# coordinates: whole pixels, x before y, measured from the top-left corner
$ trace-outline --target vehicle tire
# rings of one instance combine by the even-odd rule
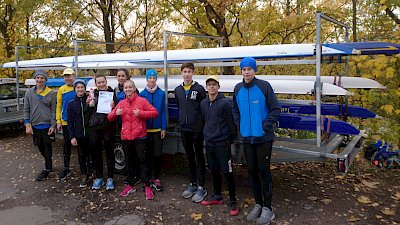
[[[126,174],[127,166],[127,155],[125,151],[125,149],[123,145],[120,141],[116,141],[114,145],[115,164],[115,172],[121,174]]]

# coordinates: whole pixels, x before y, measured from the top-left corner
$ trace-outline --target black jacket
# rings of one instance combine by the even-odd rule
[[[206,143],[215,146],[223,146],[230,143],[235,139],[236,135],[236,127],[234,123],[232,114],[232,110],[231,106],[229,102],[222,93],[219,93],[217,97],[214,101],[210,101],[209,97],[202,100],[201,105],[201,110],[204,121],[204,127],[203,132]]]
[[[88,119],[88,111],[88,107],[86,101],[87,97],[86,93],[83,97],[77,97],[77,96],[68,103],[67,113],[67,117],[69,136],[70,139],[75,138],[82,138],[87,136],[86,130]]]
[[[197,132],[201,132],[203,127],[203,123],[201,115],[200,103],[206,96],[206,92],[203,86],[194,81],[187,95],[186,94],[184,88],[182,84],[175,88],[174,92],[179,111],[179,123],[182,131]]]

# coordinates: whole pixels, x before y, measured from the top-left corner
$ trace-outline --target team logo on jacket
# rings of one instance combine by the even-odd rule
[[[257,98],[257,100],[253,100],[253,104],[258,104],[259,103],[258,100]]]
[[[197,98],[198,91],[192,91],[191,94],[190,99],[194,100],[198,99]]]

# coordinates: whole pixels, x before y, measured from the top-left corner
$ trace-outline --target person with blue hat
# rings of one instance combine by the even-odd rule
[[[255,58],[247,57],[240,62],[240,67],[243,77],[243,81],[237,84],[234,89],[233,102],[233,114],[236,125],[239,129],[243,142],[243,147],[248,165],[248,171],[251,188],[255,198],[256,204],[252,210],[247,215],[247,221],[256,221],[257,224],[268,224],[275,218],[275,214],[273,213],[271,204],[272,194],[272,180],[270,166],[272,147],[274,136],[274,126],[279,119],[280,115],[280,105],[270,84],[266,81],[260,80],[255,77],[257,69],[257,64]]]
[[[81,188],[85,188],[87,185],[87,181],[89,176],[90,152],[91,149],[89,144],[90,142],[88,134],[88,127],[87,127],[89,118],[88,111],[89,106],[87,102],[86,85],[83,80],[76,80],[74,84],[74,89],[75,97],[68,103],[67,114],[67,118],[68,138],[72,146],[76,146],[78,151],[78,160],[80,168],[81,174],[81,180],[79,186]]]
[[[156,84],[158,76],[157,71],[153,69],[149,69],[146,73],[147,84],[144,90],[140,92],[139,96],[146,98],[158,111],[158,116],[153,119],[148,119],[146,122],[147,129],[146,148],[146,159],[148,159],[149,165],[149,174],[152,178],[150,182],[151,187],[158,191],[162,191],[163,187],[160,180],[161,169],[162,159],[162,149],[163,141],[166,135],[166,128],[167,124],[166,119],[166,111],[165,92],[161,89]]]

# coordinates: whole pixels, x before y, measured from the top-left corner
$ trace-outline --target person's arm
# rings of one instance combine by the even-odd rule
[[[263,125],[263,129],[267,131],[272,131],[273,129],[273,125],[277,122],[279,121],[281,111],[281,107],[271,86],[268,82],[266,84],[265,93],[264,93],[266,97],[266,103],[268,110],[268,115]]]
[[[65,86],[62,86],[57,93],[57,96],[56,101],[57,99],[56,108],[56,116],[57,130],[61,131],[62,127],[61,117],[62,117],[61,113],[62,109],[62,97],[63,87]]]
[[[237,102],[236,95],[238,92],[238,88],[239,90],[238,86],[235,86],[233,97],[233,103],[232,110],[233,120],[238,130],[239,128],[240,130],[240,113]]]
[[[225,101],[224,105],[223,106],[223,112],[224,120],[228,122],[227,123],[229,130],[229,136],[231,141],[232,141],[236,138],[237,134],[237,129],[234,122],[232,113],[232,109],[228,101]]]
[[[49,97],[51,98],[50,102],[51,118],[51,126],[48,131],[48,135],[52,135],[54,133],[57,126],[56,119],[56,96],[52,89],[52,91],[48,94],[52,95]]]
[[[77,121],[76,115],[73,111],[72,107],[73,103],[72,105],[73,102],[69,102],[67,112],[67,125],[69,137],[69,139],[76,138],[75,132],[76,128],[76,119]]]
[[[161,129],[162,131],[166,131],[167,126],[166,109],[165,93],[162,90],[161,100],[162,104],[161,105]]]
[[[25,94],[24,101],[24,112],[23,110],[24,118],[24,122],[26,129],[26,133],[31,134],[33,133],[30,118],[30,100],[29,96],[30,92],[30,88]]]
[[[111,112],[107,115],[107,119],[111,122],[115,121],[117,119],[118,115],[117,115],[116,111],[121,108],[122,104],[120,104],[124,101],[122,101],[118,103],[116,107],[113,108]]]
[[[139,117],[146,119],[152,119],[157,117],[158,116],[158,112],[156,108],[155,109],[153,105],[151,105],[145,98],[142,102],[142,106],[139,112]]]

